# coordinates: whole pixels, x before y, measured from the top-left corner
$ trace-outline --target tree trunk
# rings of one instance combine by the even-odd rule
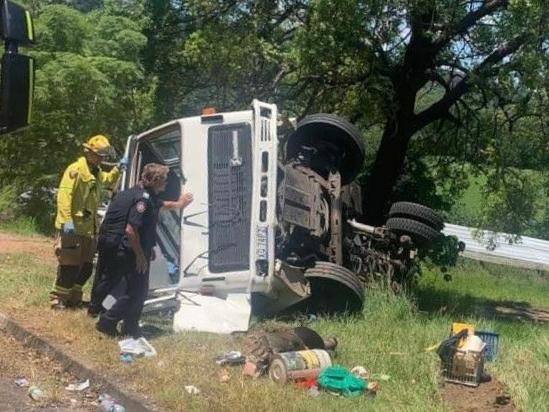
[[[379,226],[385,223],[387,213],[391,199],[394,186],[402,173],[409,142],[414,132],[413,126],[411,121],[389,119],[385,127],[379,149],[378,149],[375,162],[371,170],[366,183],[363,187],[363,209],[364,213],[363,220],[370,225]]]

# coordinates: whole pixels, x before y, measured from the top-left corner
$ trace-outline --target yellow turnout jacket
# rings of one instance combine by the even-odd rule
[[[119,168],[115,167],[109,172],[104,172],[100,168],[96,178],[91,172],[85,157],[83,155],[75,162],[69,165],[65,171],[59,186],[59,190],[57,196],[57,213],[55,223],[56,229],[61,229],[63,224],[72,221],[77,235],[93,237],[96,233],[96,215],[99,204],[101,200],[101,193],[103,186],[111,186],[115,184],[120,174]]]

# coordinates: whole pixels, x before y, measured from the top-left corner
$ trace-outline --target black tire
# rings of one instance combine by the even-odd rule
[[[356,312],[362,310],[364,299],[364,288],[358,277],[348,269],[333,263],[318,261],[313,268],[307,269],[304,274],[311,286],[311,297],[304,302],[300,306],[305,308],[305,312],[324,313]]]
[[[361,171],[364,162],[365,150],[361,133],[353,124],[342,118],[332,114],[319,113],[308,116],[299,122],[295,131],[289,136],[286,153],[287,160],[298,158],[303,146],[312,146],[321,154],[316,159],[312,159],[311,168],[324,177],[328,175],[328,167],[334,167],[340,172],[342,185],[350,184]],[[326,161],[330,157],[330,162]]]
[[[427,246],[439,237],[442,233],[425,224],[412,219],[402,218],[398,218],[389,218],[386,223],[387,228],[391,231],[399,235],[405,234],[410,236],[415,244],[422,247]]]
[[[391,207],[389,214],[389,218],[401,217],[406,218],[411,218],[427,225],[440,232],[444,227],[444,220],[435,212],[431,209],[420,204],[409,202],[396,202]]]

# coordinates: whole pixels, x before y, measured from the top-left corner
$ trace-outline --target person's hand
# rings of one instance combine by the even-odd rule
[[[62,225],[62,228],[63,234],[74,234],[75,232],[75,230],[74,225],[72,221],[68,221]]]
[[[146,272],[148,268],[148,263],[146,257],[142,254],[136,256],[136,268],[137,272],[142,274],[146,273]]]
[[[129,162],[128,158],[124,156],[119,161],[117,165],[120,170],[122,171],[126,170],[127,167]]]
[[[190,204],[194,199],[193,194],[189,192],[187,192],[183,194],[181,201],[182,206],[180,207],[184,208]]]

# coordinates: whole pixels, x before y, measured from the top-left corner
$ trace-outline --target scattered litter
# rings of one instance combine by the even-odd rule
[[[280,353],[274,356],[269,368],[269,376],[273,381],[281,384],[285,384],[289,380],[295,381],[300,380],[317,379],[321,370],[332,365],[330,354],[326,350],[314,349],[304,351],[286,352]]]
[[[447,382],[458,383],[463,385],[476,387],[485,379],[484,366],[485,353],[486,343],[479,337],[474,334],[474,325],[453,322],[450,337],[442,342],[437,351],[441,361],[441,369],[443,377]]]
[[[36,401],[40,400],[44,395],[42,390],[35,386],[31,386],[28,391],[28,394],[31,398],[32,399]]]
[[[371,379],[373,379],[383,381],[389,381],[391,378],[391,376],[386,374],[378,373],[371,375]]]
[[[338,344],[337,338],[323,339],[318,333],[311,329],[303,326],[290,329],[284,328],[277,331],[253,331],[248,334],[244,343],[244,352],[247,362],[255,363],[255,371],[249,366],[244,375],[253,376],[258,376],[266,373],[275,355],[281,353],[316,349],[334,351]]]
[[[230,375],[230,371],[226,368],[222,368],[224,369],[219,370],[218,375],[219,381],[222,383],[226,383],[230,380],[231,376]]]
[[[351,373],[359,378],[363,379],[364,380],[368,380],[370,377],[370,375],[368,371],[362,366],[356,366],[351,369]]]
[[[237,351],[230,351],[216,357],[215,360],[216,364],[223,366],[224,365],[240,365],[245,363],[246,359],[242,354],[241,352]]]
[[[126,410],[124,406],[120,404],[117,400],[108,394],[101,394],[98,399],[100,403],[101,410],[104,412],[125,412]]]
[[[79,383],[74,384],[70,384],[66,387],[64,388],[68,391],[74,391],[79,392],[84,390],[90,387],[90,382],[88,378],[87,380]]]
[[[318,387],[318,382],[316,378],[306,378],[308,379],[300,380],[296,381],[295,384],[298,387],[305,389],[310,389],[314,387]]]
[[[368,392],[374,395],[376,395],[378,391],[379,393],[380,387],[380,386],[379,382],[375,381],[369,381],[367,387]]]
[[[28,387],[30,383],[29,382],[26,378],[18,378],[14,381],[16,385],[16,386],[21,387]]]
[[[320,396],[320,392],[317,386],[315,386],[310,388],[309,388],[307,392],[307,395],[311,397],[316,398]]]
[[[493,361],[498,353],[499,334],[497,333],[485,331],[476,331],[475,334],[479,337],[486,343],[485,355],[486,361]]]
[[[120,348],[121,353],[126,353],[135,355],[140,356],[150,357],[158,355],[155,349],[143,336],[138,339],[130,338],[119,341],[118,344]]]
[[[355,376],[345,368],[340,366],[334,366],[323,369],[320,373],[318,381],[320,387],[336,394],[341,394],[346,397],[358,396],[364,392],[367,387],[367,383],[363,380]]]
[[[132,354],[128,353],[122,353],[120,356],[120,360],[121,362],[129,364],[133,362],[133,358]]]
[[[186,385],[188,386],[184,386],[184,388],[186,391],[188,393],[192,395],[197,395],[201,392],[200,391],[198,388],[193,385]]]
[[[70,401],[71,407],[73,407],[73,408],[77,406],[78,404],[78,400],[77,400],[73,398],[71,398]]]

